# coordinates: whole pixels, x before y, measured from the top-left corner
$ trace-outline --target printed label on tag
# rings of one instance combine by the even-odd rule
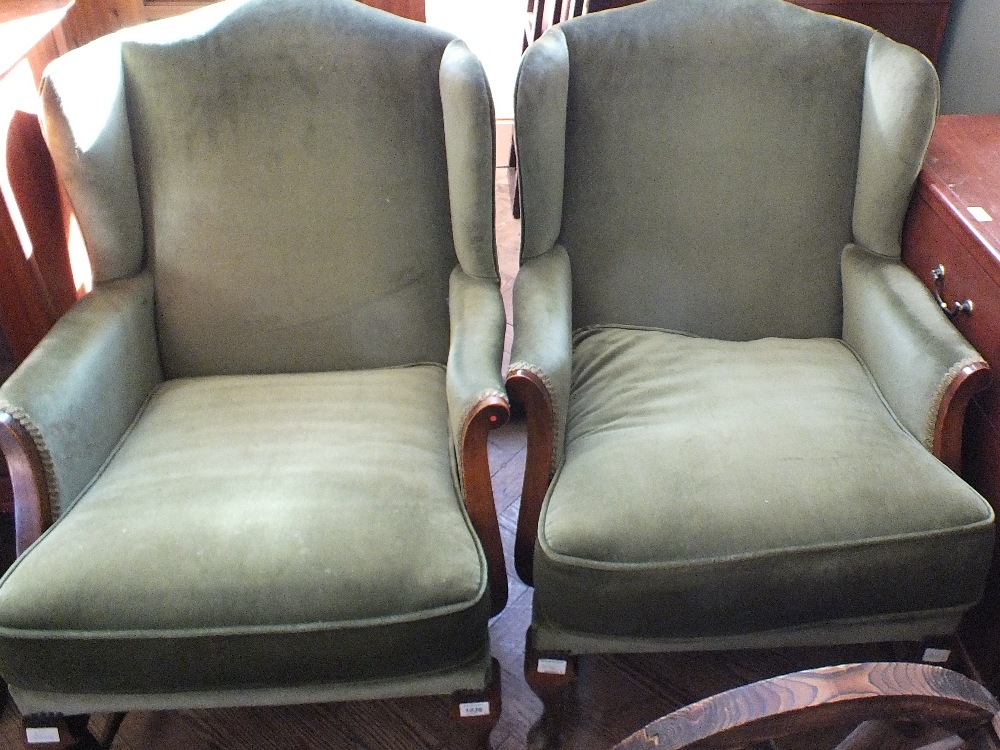
[[[537,663],[537,669],[538,673],[544,674],[565,675],[567,671],[567,661],[562,659],[540,658]]]
[[[943,663],[948,661],[951,653],[949,649],[930,648],[926,648],[921,661],[931,663]]]
[[[57,743],[60,741],[58,728],[54,727],[28,727],[26,730],[26,739],[28,744],[44,744]]]
[[[969,212],[978,222],[989,222],[993,220],[992,216],[983,208],[979,206],[971,206],[967,208]]]
[[[490,703],[488,701],[459,703],[459,713],[460,717],[465,717],[488,716],[490,713]]]

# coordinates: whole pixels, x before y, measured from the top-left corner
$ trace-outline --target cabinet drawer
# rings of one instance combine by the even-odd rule
[[[931,271],[939,265],[944,266],[943,297],[947,303],[971,300],[973,304],[972,315],[958,314],[952,322],[979,351],[995,370],[1000,371],[1000,281],[993,276],[1000,270],[990,258],[986,258],[984,248],[967,233],[948,208],[923,186],[913,201],[907,223],[907,241],[904,245],[903,260],[930,290],[935,289]]]

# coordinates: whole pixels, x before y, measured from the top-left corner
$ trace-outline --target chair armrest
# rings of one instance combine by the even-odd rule
[[[15,520],[38,517],[35,530],[18,530],[18,548],[23,549],[56,518],[68,509],[106,462],[155,385],[162,380],[154,326],[152,282],[146,274],[104,284],[79,301],[63,316],[0,389],[0,419],[4,453],[11,459],[15,491]],[[38,499],[32,500],[16,486],[37,488]],[[21,503],[41,504],[32,509]]]
[[[957,472],[961,463],[961,432],[967,400],[987,384],[988,365],[979,353],[944,316],[930,294],[915,275],[898,260],[873,253],[857,245],[848,245],[843,254],[842,265],[844,300],[843,337],[868,368],[897,419],[932,452]]]
[[[515,564],[519,577],[530,586],[532,579],[532,563],[540,511],[554,470],[561,462],[563,456],[572,364],[572,322],[571,275],[568,256],[560,245],[547,253],[524,261],[515,280],[514,295],[514,337],[511,363],[508,370],[507,387],[512,399],[523,407],[527,420],[528,446],[515,546]]]
[[[506,322],[498,281],[471,277],[458,267],[452,272],[450,283],[451,340],[448,360],[446,385],[451,429],[467,512],[483,546],[487,560],[493,613],[497,613],[504,607],[507,597],[507,580],[502,545],[493,494],[488,454],[488,432],[506,423],[509,417],[509,406],[501,376],[504,334]]]

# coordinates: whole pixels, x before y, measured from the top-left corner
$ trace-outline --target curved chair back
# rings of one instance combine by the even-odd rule
[[[69,180],[68,188],[92,253],[98,283],[147,270],[154,276],[159,344],[167,377],[351,369],[446,360],[448,349],[448,276],[457,263],[451,225],[440,66],[452,36],[370,8],[348,0],[295,0],[279,3],[225,3],[176,20],[128,30],[58,60],[49,73],[50,135],[60,164],[76,163],[89,182]],[[73,94],[80,76],[105,81],[102,101],[74,101]]]
[[[727,0],[693,4],[671,0],[652,0],[622,9],[594,14],[559,25],[527,52],[518,82],[518,145],[524,206],[524,259],[543,254],[555,243],[565,246],[573,269],[573,328],[605,323],[659,327],[730,340],[841,335],[840,254],[855,237],[855,197],[859,172],[916,172],[925,142],[897,162],[862,152],[866,117],[866,91],[879,83],[875,65],[885,49],[900,47],[866,27],[805,10],[779,0]],[[924,96],[936,97],[936,80],[929,64],[901,54],[895,80],[918,81]],[[883,191],[883,205],[907,202],[908,191]]]

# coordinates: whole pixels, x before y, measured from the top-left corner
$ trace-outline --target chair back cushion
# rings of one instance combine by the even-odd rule
[[[446,359],[448,346],[447,279],[456,262],[450,215],[439,72],[450,35],[348,0],[235,0],[119,34],[122,89],[141,216],[144,262],[154,273],[158,332],[165,373],[169,376],[356,369]]]
[[[839,256],[851,236],[866,65],[871,29],[774,0],[714,0],[710,2],[651,0],[625,9],[593,14],[561,25],[568,49],[565,185],[560,241],[571,255],[574,289],[574,326],[609,323],[662,327],[727,339],[839,335],[841,314]]]

